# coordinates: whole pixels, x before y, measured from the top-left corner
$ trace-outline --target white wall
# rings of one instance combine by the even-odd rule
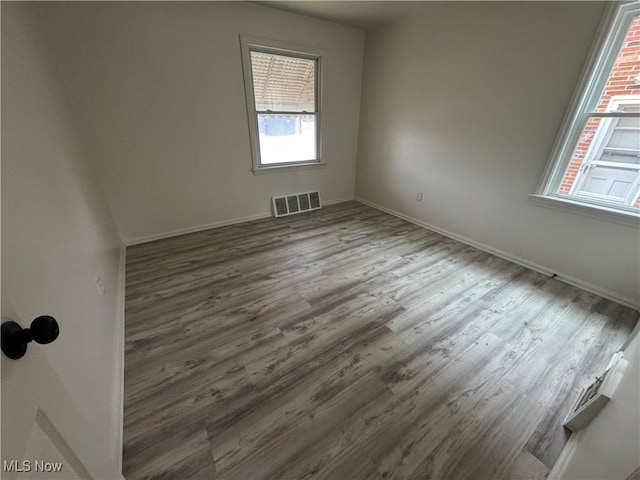
[[[96,169],[122,238],[127,241],[270,212],[270,195],[320,188],[324,201],[353,198],[364,31],[255,5],[233,2],[45,2],[40,6],[43,27],[47,29],[75,108],[80,116]],[[251,173],[251,157],[238,34],[242,33],[320,47],[326,51],[324,157],[328,165],[321,169],[255,176]]]
[[[120,395],[117,379],[122,369],[121,356],[122,346],[118,296],[120,240],[107,205],[86,164],[87,157],[77,127],[74,123],[64,89],[50,61],[50,50],[40,35],[30,3],[2,2],[2,181],[1,186],[2,222],[2,315],[20,321],[25,328],[37,315],[48,314],[58,318],[61,336],[53,343],[45,346],[31,344],[25,357],[17,361],[2,359],[3,381],[9,369],[18,364],[22,368],[35,358],[36,349],[41,351],[52,366],[82,413],[92,424],[83,431],[83,442],[102,457],[101,473],[116,471],[120,453],[117,448]],[[100,275],[106,288],[106,296],[100,294],[94,280],[96,273]],[[2,415],[14,415],[3,407]],[[87,427],[77,424],[76,431]],[[54,423],[63,419],[51,418]]]
[[[400,213],[538,265],[563,277],[570,277],[632,304],[640,305],[640,230],[533,205],[527,195],[535,191],[603,13],[601,2],[447,2],[431,13],[415,14],[395,24],[368,31],[366,38],[356,186],[356,196]],[[425,192],[422,204],[415,201],[417,191]]]
[[[563,466],[562,471],[554,472],[551,478],[558,478],[576,480],[594,479],[601,480],[624,480],[635,470],[640,467],[640,336],[636,330],[636,334],[624,353],[624,358],[629,361],[622,380],[611,399],[588,426],[578,434],[577,440],[572,437],[571,441],[576,443],[572,446],[570,459]]]

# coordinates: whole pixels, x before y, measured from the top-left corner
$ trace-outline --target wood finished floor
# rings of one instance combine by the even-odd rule
[[[567,438],[560,423],[582,387],[604,368],[611,354],[621,346],[636,322],[639,313],[353,201],[291,218],[259,220],[127,248],[124,461],[125,478],[294,479],[545,479]]]

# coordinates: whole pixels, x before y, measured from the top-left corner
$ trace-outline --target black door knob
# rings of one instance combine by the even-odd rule
[[[32,341],[42,344],[47,344],[52,342],[59,336],[59,327],[57,322],[54,317],[44,315],[38,317],[32,321],[30,328],[23,329],[20,325],[13,321],[9,321],[2,323],[1,330],[1,348],[3,353],[8,357],[12,359],[20,359],[26,352],[28,343]]]

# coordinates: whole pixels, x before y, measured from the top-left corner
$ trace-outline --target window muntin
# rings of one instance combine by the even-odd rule
[[[243,57],[245,72],[245,86],[247,98],[254,170],[269,167],[315,164],[320,163],[320,55],[269,45],[273,42],[251,42],[243,39]]]
[[[640,138],[639,133],[640,117],[640,36],[640,12],[637,6],[631,3],[612,4],[608,25],[601,38],[600,44],[574,103],[571,116],[560,134],[550,161],[551,167],[538,193],[549,198],[565,199],[596,208],[603,207],[621,212],[636,215],[640,213],[640,155]]]

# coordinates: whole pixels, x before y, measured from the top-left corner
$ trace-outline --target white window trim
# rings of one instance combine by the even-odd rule
[[[568,110],[565,116],[536,192],[530,196],[537,205],[550,207],[582,215],[590,215],[596,218],[638,227],[640,223],[640,213],[593,199],[577,198],[560,195],[556,193],[589,114],[593,110],[606,83],[608,75],[616,59],[619,50],[633,17],[639,12],[636,2],[611,2],[607,7],[603,20]]]
[[[252,162],[252,170],[255,175],[288,172],[298,170],[304,170],[324,167],[326,163],[323,158],[324,131],[323,96],[323,88],[325,84],[326,67],[324,59],[325,55],[323,50],[319,48],[277,40],[240,34],[240,38],[244,84]],[[317,59],[316,88],[317,104],[316,140],[317,160],[261,165],[260,160],[259,134],[254,95],[250,50],[255,48],[264,51]]]
[[[529,196],[535,205],[556,210],[617,224],[638,228],[640,228],[640,215],[636,215],[628,213],[622,213],[621,211],[604,206],[598,206],[572,200],[571,197],[553,197],[536,194],[530,194]]]

